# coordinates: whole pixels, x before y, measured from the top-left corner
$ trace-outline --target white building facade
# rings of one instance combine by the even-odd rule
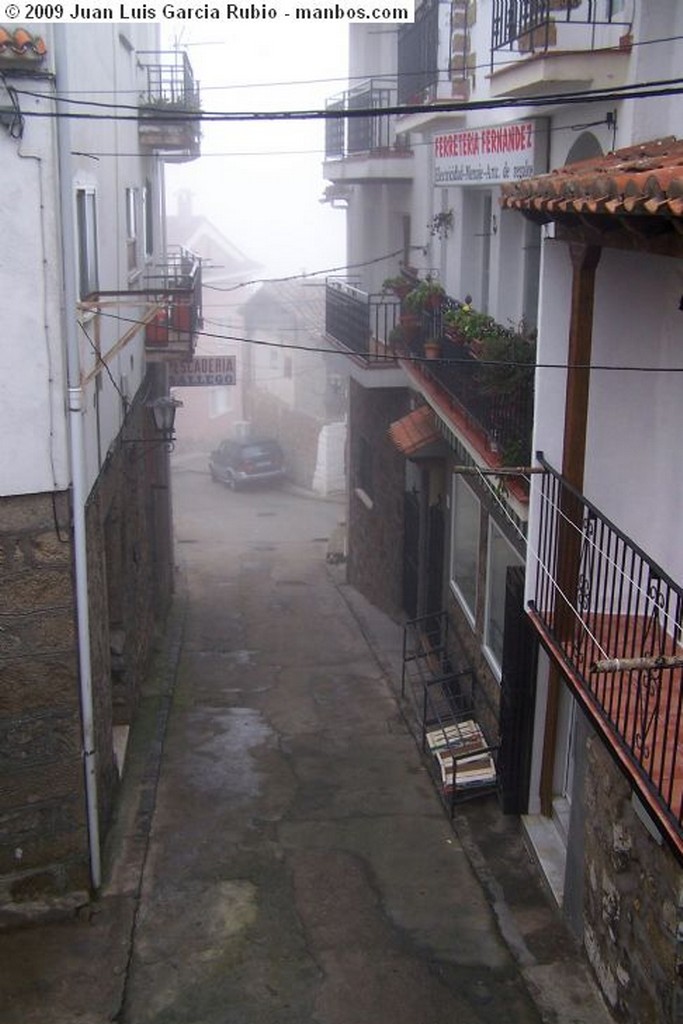
[[[28,28],[0,25],[0,181],[0,220],[3,232],[0,282],[15,311],[3,327],[0,477],[2,566],[1,743],[7,785],[3,788],[0,878],[3,902],[62,899],[75,890],[100,885],[100,858],[140,684],[172,589],[171,525],[167,450],[152,415],[169,409],[164,360],[174,352],[191,352],[200,312],[191,254],[166,252],[163,210],[163,159],[191,159],[198,155],[198,123],[168,120],[169,110],[198,111],[198,95],[184,54],[161,54],[157,26],[32,25]]]
[[[413,26],[386,26],[380,34],[356,25],[351,30],[351,89],[329,106],[400,109],[327,129],[328,198],[347,208],[350,284],[364,295],[370,334],[364,375],[350,395],[349,579],[389,611],[428,617],[444,613],[456,638],[454,660],[475,672],[494,709],[503,810],[521,813],[532,848],[573,931],[581,940],[610,1009],[621,1020],[675,1020],[680,1011],[680,960],[676,951],[681,919],[680,686],[675,665],[661,679],[649,661],[606,688],[572,659],[678,657],[680,614],[680,495],[672,470],[681,420],[680,95],[668,86],[682,60],[680,4],[513,3],[512,0],[421,4]],[[501,391],[510,415],[524,395],[513,426],[493,400],[496,387],[447,332],[448,311],[463,304],[535,346],[536,376],[513,393]],[[438,281],[451,301],[422,325],[422,340],[407,342],[390,276]],[[377,392],[377,341],[398,357],[404,381]],[[617,588],[616,552],[643,566],[638,599]],[[566,584],[573,627],[555,636],[557,590]],[[441,361],[430,362],[421,349],[427,323],[439,335]],[[557,506],[582,540],[569,543],[547,508]],[[599,556],[586,538],[597,524],[613,550]],[[415,443],[408,440],[427,405],[432,427]],[[568,483],[595,512],[582,516],[565,495]],[[587,161],[580,194],[564,165]],[[640,708],[618,712],[606,693]],[[615,631],[611,640],[595,624],[600,615]],[[587,361],[592,369],[576,376],[567,368]],[[342,329],[332,333],[352,349]]]

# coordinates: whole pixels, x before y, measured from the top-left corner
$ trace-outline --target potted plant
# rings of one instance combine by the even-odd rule
[[[424,343],[424,354],[427,359],[438,359],[441,354],[441,344],[439,340],[433,337],[429,337]]]
[[[381,291],[385,294],[393,294],[402,300],[409,294],[415,284],[406,276],[400,274],[393,277],[389,277],[384,280]]]
[[[445,291],[442,285],[428,276],[413,288],[406,297],[405,302],[406,308],[416,313],[421,313],[427,310],[434,310],[441,307],[446,297]]]

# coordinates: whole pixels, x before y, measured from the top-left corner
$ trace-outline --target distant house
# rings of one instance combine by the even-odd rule
[[[249,290],[246,285],[262,272],[262,267],[247,257],[223,235],[213,223],[204,216],[193,213],[191,192],[184,190],[179,193],[177,213],[166,218],[168,243],[184,246],[199,256],[202,263],[203,299],[203,329],[198,341],[196,355],[234,355],[236,363],[236,386],[178,388],[173,391],[183,403],[177,414],[177,443],[180,449],[194,448],[205,450],[224,438],[232,436],[243,419],[244,346],[236,339],[244,335],[240,308]]]
[[[325,494],[346,489],[345,461],[348,361],[330,349],[324,334],[325,287],[317,281],[296,280],[265,283],[242,307],[246,333],[251,340],[243,354],[245,427],[254,435],[277,435],[285,449],[290,480],[302,486]]]

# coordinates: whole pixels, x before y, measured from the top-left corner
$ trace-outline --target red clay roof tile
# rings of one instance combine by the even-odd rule
[[[501,203],[506,208],[522,210],[527,209],[550,215],[557,212],[574,213],[582,212],[680,217],[683,211],[683,140],[667,137],[616,151],[559,168],[547,174],[503,185]]]

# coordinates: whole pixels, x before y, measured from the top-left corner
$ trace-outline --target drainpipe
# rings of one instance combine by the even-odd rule
[[[91,885],[96,891],[101,885],[101,866],[92,677],[89,613],[85,508],[87,493],[83,420],[85,404],[82,384],[76,314],[78,297],[75,268],[77,251],[74,224],[71,164],[71,135],[69,118],[58,116],[56,120],[61,218],[62,261],[64,302],[63,318],[66,342],[68,389],[68,417],[72,488],[74,548],[80,697]],[[54,25],[54,43],[61,73],[57,81],[57,89],[66,87],[68,80],[67,70],[68,34],[65,25],[58,23]],[[57,115],[66,113],[66,105],[56,99]]]

